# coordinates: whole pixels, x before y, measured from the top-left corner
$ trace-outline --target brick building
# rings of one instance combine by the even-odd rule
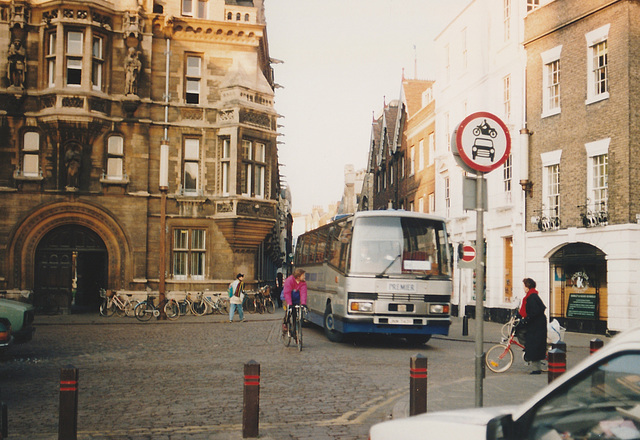
[[[528,163],[529,175],[522,178],[532,187],[526,205],[527,274],[538,281],[551,317],[556,317],[568,328],[589,331],[624,330],[638,320],[638,270],[640,266],[639,185],[640,154],[639,127],[640,92],[638,88],[640,40],[637,30],[640,24],[640,5],[637,1],[556,0],[527,15],[524,44],[527,54],[527,117],[530,140]]]
[[[245,272],[248,284],[271,278],[282,261],[277,212],[280,195],[276,138],[277,114],[273,106],[274,86],[262,0],[152,0],[72,1],[0,0],[0,71],[8,73],[0,81],[0,267],[0,290],[34,291],[35,300],[50,293],[64,309],[79,308],[95,309],[99,288],[134,291],[224,290],[237,272]]]
[[[433,81],[409,79],[402,78],[400,98],[385,105],[381,115],[372,121],[371,138],[368,163],[368,176],[365,176],[365,182],[360,209],[402,209],[421,212],[433,212],[435,205],[435,170],[434,161],[435,123],[434,104],[432,90]]]

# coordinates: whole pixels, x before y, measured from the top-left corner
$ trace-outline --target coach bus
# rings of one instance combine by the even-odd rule
[[[328,339],[334,342],[340,342],[346,334],[361,333],[387,334],[405,338],[412,343],[425,344],[433,334],[448,335],[450,324],[450,306],[452,291],[452,266],[451,253],[444,218],[407,211],[388,210],[384,211],[364,211],[336,220],[329,224],[303,234],[297,240],[294,265],[305,270],[308,292],[308,320],[322,327]]]

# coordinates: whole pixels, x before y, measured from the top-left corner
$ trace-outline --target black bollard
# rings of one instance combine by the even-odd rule
[[[462,324],[462,336],[466,336],[469,334],[468,331],[468,318],[465,314],[463,317]]]
[[[554,348],[548,352],[548,383],[550,383],[557,378],[563,374],[566,370],[566,352],[559,348]]]
[[[257,438],[259,434],[259,405],[260,383],[260,364],[253,360],[244,365],[244,380],[243,403],[243,438]]]
[[[77,435],[78,398],[78,370],[70,365],[61,369],[60,382],[59,431],[58,436],[58,440],[77,440]]]
[[[598,350],[603,347],[604,344],[602,340],[598,338],[595,338],[590,341],[590,354],[593,354]]]
[[[418,354],[411,358],[410,365],[410,414],[411,416],[428,412],[427,411],[427,358],[420,354]]]

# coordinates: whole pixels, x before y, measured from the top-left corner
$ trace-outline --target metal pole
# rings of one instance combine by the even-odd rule
[[[475,407],[483,407],[483,384],[484,372],[483,363],[484,359],[483,338],[483,331],[484,309],[483,305],[484,287],[484,269],[485,263],[483,213],[484,208],[483,204],[484,200],[483,194],[484,184],[484,172],[477,171],[476,180],[476,211],[477,215],[476,236],[476,287],[475,291],[476,299],[476,334],[475,357]]]

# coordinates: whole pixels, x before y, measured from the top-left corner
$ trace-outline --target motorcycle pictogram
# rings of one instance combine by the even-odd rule
[[[487,123],[486,119],[484,119],[483,123],[478,125],[478,126],[473,129],[473,133],[475,136],[484,135],[490,136],[492,138],[496,138],[498,132]]]

